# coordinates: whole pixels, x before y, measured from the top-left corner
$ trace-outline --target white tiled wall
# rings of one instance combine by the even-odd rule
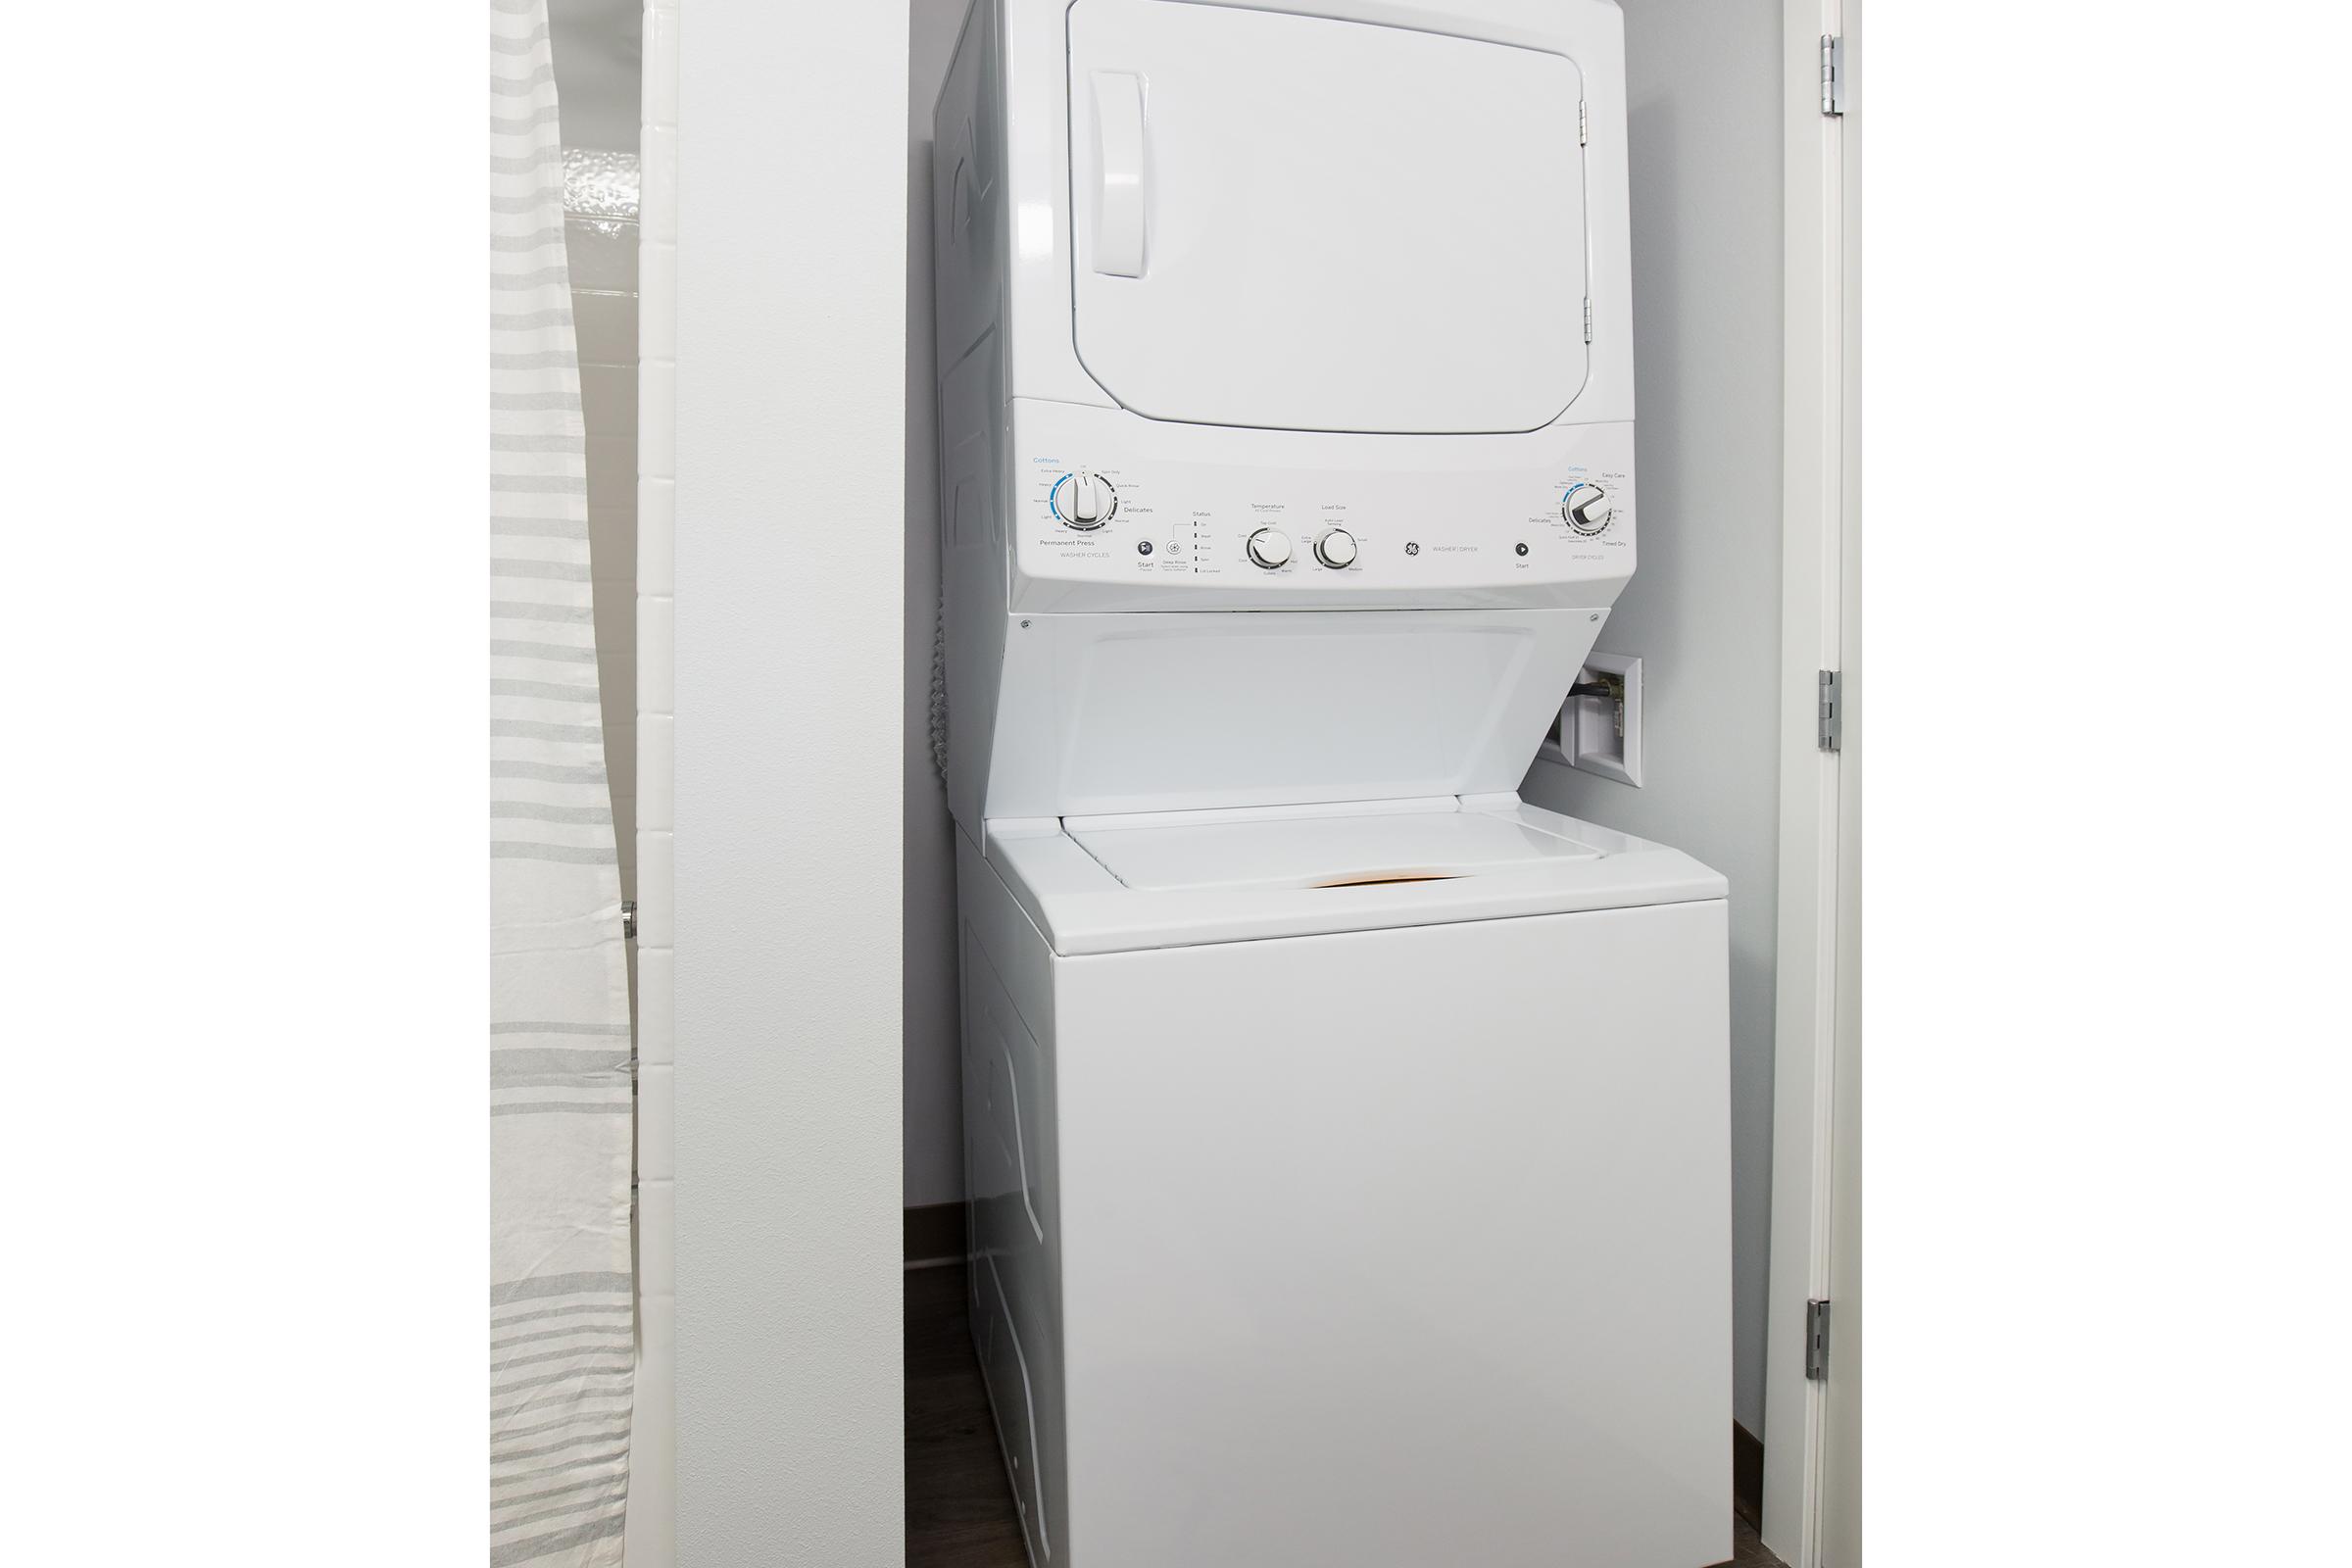
[[[628,182],[627,155],[570,152],[567,156],[565,237],[581,376],[599,674],[623,898],[636,897],[637,699],[637,476],[639,285],[639,219],[612,198]]]
[[[631,1493],[625,1545],[626,1568],[675,1568],[675,1196],[671,1134],[675,1061],[672,1000],[672,666],[677,90],[678,0],[648,0],[643,18],[640,232],[635,277],[639,289],[636,343],[633,674],[632,867],[639,909],[638,962],[640,1355],[631,1448]]]

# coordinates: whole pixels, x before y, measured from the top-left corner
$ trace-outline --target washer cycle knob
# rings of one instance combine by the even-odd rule
[[[1322,564],[1333,569],[1345,568],[1355,561],[1357,554],[1357,546],[1352,534],[1344,529],[1335,528],[1324,533],[1317,541],[1314,548],[1315,555]]]
[[[1090,470],[1078,469],[1067,475],[1057,484],[1054,499],[1055,509],[1062,521],[1071,527],[1084,531],[1100,527],[1116,509],[1116,492],[1107,480]]]
[[[1286,535],[1275,529],[1268,528],[1258,530],[1250,537],[1247,544],[1247,553],[1253,564],[1265,569],[1276,569],[1288,564],[1292,558],[1292,544]]]
[[[1563,499],[1562,512],[1564,518],[1575,531],[1584,535],[1597,535],[1607,527],[1614,516],[1615,509],[1598,486],[1587,483],[1581,483],[1572,487]]]

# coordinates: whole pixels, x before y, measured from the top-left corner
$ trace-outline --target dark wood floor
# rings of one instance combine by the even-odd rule
[[[959,1264],[911,1269],[906,1274],[905,1322],[906,1568],[1028,1568],[1028,1560],[967,1323],[964,1268]]]
[[[964,1270],[956,1264],[909,1270],[906,1277],[905,1328],[906,1511],[906,1562],[909,1568],[1028,1568],[1026,1553],[966,1323]],[[1736,1568],[1783,1568],[1744,1520],[1734,1516]]]

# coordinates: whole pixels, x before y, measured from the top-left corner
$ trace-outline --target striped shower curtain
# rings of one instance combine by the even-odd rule
[[[489,1558],[492,1564],[608,1565],[621,1561],[635,1352],[630,1216],[633,1065],[618,872],[597,684],[581,401],[564,247],[558,104],[544,0],[491,0],[490,64],[490,830],[492,978],[490,1017],[491,1212]]]

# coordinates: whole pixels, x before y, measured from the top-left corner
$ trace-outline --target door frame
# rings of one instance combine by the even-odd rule
[[[1858,115],[1859,0],[1783,0],[1785,227],[1782,760],[1772,1223],[1769,1278],[1763,1541],[1791,1568],[1860,1568],[1860,835],[1861,756]],[[1806,1377],[1807,1302],[1831,1300],[1828,1378]],[[1820,671],[1838,671],[1839,748],[1825,752],[1819,743]],[[1824,112],[1821,38],[1839,36],[1841,115]]]

